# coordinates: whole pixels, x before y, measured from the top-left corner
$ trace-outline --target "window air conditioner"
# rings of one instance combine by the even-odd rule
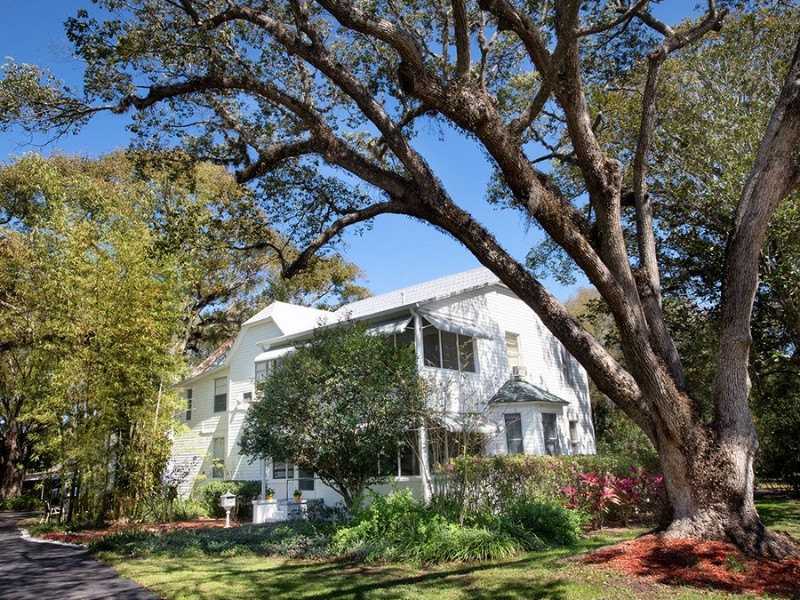
[[[515,377],[523,377],[527,376],[527,368],[524,366],[512,366],[512,376]]]

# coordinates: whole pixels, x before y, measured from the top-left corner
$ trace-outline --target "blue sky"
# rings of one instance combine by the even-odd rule
[[[479,266],[477,260],[457,242],[430,226],[401,216],[386,215],[376,219],[371,229],[358,236],[348,235],[344,255],[362,269],[365,275],[365,285],[377,294]],[[541,240],[541,233],[528,227],[519,213],[488,206],[483,198],[490,171],[486,159],[474,144],[450,132],[441,142],[436,135],[424,135],[416,143],[457,202],[474,213],[514,257],[522,260],[531,246]],[[0,61],[10,56],[18,63],[36,64],[53,72],[55,76],[70,83],[79,82],[82,70],[80,62],[72,58],[62,23],[82,7],[91,7],[89,0],[0,0],[3,18],[0,22]],[[100,115],[76,135],[66,136],[46,145],[22,132],[11,131],[0,136],[0,162],[9,162],[13,156],[32,151],[48,154],[58,151],[92,157],[126,146],[128,139],[124,117]],[[576,288],[566,288],[546,279],[545,284],[562,300],[573,294]]]

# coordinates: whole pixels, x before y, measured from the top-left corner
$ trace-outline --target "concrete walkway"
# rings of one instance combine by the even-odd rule
[[[47,543],[38,543],[22,539],[15,525],[19,521],[36,515],[32,513],[10,512],[0,512],[0,598],[18,600],[35,599],[76,600],[105,599],[128,600],[158,600],[156,596],[131,581],[122,579],[114,569],[89,556],[83,549]]]

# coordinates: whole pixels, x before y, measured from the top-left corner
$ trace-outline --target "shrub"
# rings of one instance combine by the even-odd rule
[[[342,503],[338,503],[334,506],[328,506],[321,500],[313,500],[308,502],[306,506],[305,519],[310,522],[315,523],[343,524],[348,522],[352,518],[351,514]]]
[[[522,550],[525,546],[506,531],[496,528],[459,524],[412,499],[411,492],[395,492],[386,497],[373,495],[371,504],[357,513],[351,526],[338,529],[333,536],[331,548],[334,553],[356,559],[371,561],[381,559],[427,564],[448,561],[458,561],[465,562],[495,558],[505,558]]]
[[[625,523],[633,516],[640,516],[645,513],[656,514],[661,510],[664,498],[663,477],[659,475],[652,475],[643,468],[632,467],[628,476],[622,477],[610,474],[598,475],[591,473],[581,473],[574,485],[565,485],[563,492],[568,507],[582,510],[590,516],[593,527],[602,527],[607,516],[611,519]]]
[[[516,502],[510,505],[502,515],[501,520],[504,529],[519,539],[527,548],[532,550],[541,549],[545,543],[560,546],[568,546],[576,544],[580,540],[586,518],[581,512],[569,509],[559,502],[529,499]]]
[[[252,502],[261,492],[261,481],[249,480],[240,480],[238,481],[211,481],[201,488],[201,503],[209,516],[218,517],[225,517],[225,512],[219,505],[220,497],[228,491],[237,496],[235,512],[231,515],[238,520],[252,518]]]
[[[163,534],[148,532],[129,532],[105,536],[90,543],[88,549],[92,554],[105,553],[136,557],[161,556],[184,558],[203,557],[264,556],[278,556],[292,558],[320,558],[328,556],[329,532],[302,521],[296,521],[277,524],[251,525],[228,529],[216,528],[177,531]]]
[[[447,523],[442,520],[433,522],[422,531],[420,538],[403,547],[397,558],[417,563],[428,564],[444,562],[471,562],[485,560],[506,558],[519,552],[525,548],[518,540],[505,531],[469,526],[461,526],[454,523]]]
[[[194,499],[178,499],[174,501],[173,510],[173,519],[176,521],[190,521],[205,518],[209,516],[204,504]]]
[[[601,525],[606,518],[624,521],[632,517],[656,514],[662,505],[661,477],[619,456],[546,456],[503,455],[494,457],[461,456],[436,467],[439,491],[437,503],[451,511],[457,507],[459,522],[481,521],[488,514],[501,514],[521,498],[530,498],[544,500],[560,499],[565,505],[583,510],[589,514],[595,524]]]
[[[0,510],[19,511],[23,511],[36,510],[41,508],[42,502],[37,498],[30,496],[21,495],[17,496],[12,496],[5,498],[0,498]]]

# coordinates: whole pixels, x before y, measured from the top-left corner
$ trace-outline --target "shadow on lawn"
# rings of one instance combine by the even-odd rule
[[[251,579],[253,586],[248,595],[253,598],[281,598],[329,600],[373,598],[391,600],[411,597],[418,595],[426,597],[467,598],[471,600],[545,600],[562,600],[567,597],[562,580],[547,580],[532,577],[502,578],[501,582],[490,578],[492,583],[481,577],[481,571],[496,569],[526,570],[532,563],[531,558],[522,560],[469,565],[457,565],[450,568],[437,567],[425,572],[394,565],[368,566],[343,563],[322,563],[304,568],[296,563],[291,562],[269,570],[264,576]],[[237,579],[252,576],[252,572],[233,568],[220,576]]]

